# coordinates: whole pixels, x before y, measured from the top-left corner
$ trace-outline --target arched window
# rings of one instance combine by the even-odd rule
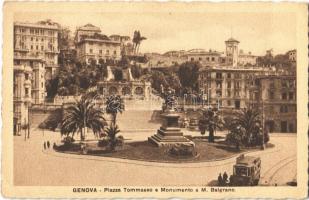
[[[144,91],[142,87],[136,87],[135,90],[135,94],[138,95],[143,95]]]
[[[116,95],[118,92],[117,88],[113,86],[112,85],[109,89],[109,94],[112,95]]]
[[[122,95],[128,96],[126,95],[131,95],[131,89],[128,87],[123,87],[122,90]]]

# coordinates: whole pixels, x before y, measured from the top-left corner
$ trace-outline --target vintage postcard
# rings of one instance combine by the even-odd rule
[[[3,125],[2,134],[2,193],[3,197],[34,198],[193,198],[306,198],[308,188],[308,135],[308,5],[299,3],[280,3],[136,2],[4,2],[2,108]]]

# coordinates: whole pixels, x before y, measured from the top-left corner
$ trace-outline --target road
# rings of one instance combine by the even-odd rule
[[[14,137],[14,185],[43,186],[80,186],[84,185],[93,186],[106,186],[104,185],[114,186],[205,186],[210,182],[216,179],[219,173],[226,171],[229,176],[232,172],[232,166],[235,162],[235,158],[219,161],[196,163],[183,163],[179,164],[165,163],[155,163],[139,161],[135,161],[91,156],[73,155],[57,153],[52,150],[43,151],[43,142],[48,140],[52,143],[60,139],[59,133],[44,131],[44,137],[42,131],[36,130],[32,130],[30,139],[25,142],[23,136]],[[251,155],[260,155],[262,162],[262,178],[259,184],[266,185],[286,185],[286,183],[293,180],[296,176],[296,134],[275,134],[271,136],[271,143],[275,144],[275,147],[269,150],[255,152]],[[134,140],[142,138],[146,139],[149,135],[154,133],[136,134],[129,133],[123,134],[125,138],[130,138]]]

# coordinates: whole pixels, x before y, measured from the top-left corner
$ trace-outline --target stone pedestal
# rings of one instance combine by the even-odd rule
[[[180,116],[174,111],[170,111],[165,114],[162,115],[164,119],[163,123],[159,130],[158,129],[157,134],[156,134],[148,138],[149,142],[154,144],[159,147],[174,144],[183,143],[190,144],[194,144],[193,142],[188,139],[184,137],[182,132],[178,125],[178,120]]]

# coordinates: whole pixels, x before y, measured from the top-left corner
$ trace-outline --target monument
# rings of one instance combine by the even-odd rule
[[[162,114],[163,120],[162,126],[158,129],[157,134],[154,135],[148,138],[149,142],[154,144],[159,147],[172,145],[175,144],[187,144],[194,145],[194,143],[190,140],[188,138],[184,137],[182,132],[178,124],[178,121],[180,116],[176,111],[174,107],[173,98],[172,97],[171,99],[169,95],[166,99],[165,104],[168,105],[168,109],[166,110],[164,114]]]

